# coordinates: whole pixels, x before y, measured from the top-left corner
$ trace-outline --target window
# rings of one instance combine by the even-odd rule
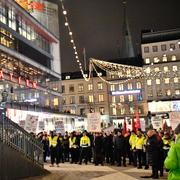
[[[105,108],[104,107],[100,107],[99,110],[99,111],[101,115],[105,114]]]
[[[168,72],[169,70],[168,66],[164,66],[163,70],[164,68],[164,72]]]
[[[110,85],[110,90],[113,91],[115,91],[115,85],[113,84]]]
[[[65,93],[65,85],[62,85],[62,93]]]
[[[122,91],[123,91],[124,87],[123,88],[124,85],[123,84],[119,84],[119,90]]]
[[[8,26],[14,30],[16,30],[16,17],[14,11],[15,10],[11,7],[9,7],[8,12]]]
[[[54,106],[58,106],[59,104],[59,99],[58,98],[54,98],[53,100],[53,104]]]
[[[160,84],[160,79],[156,79],[156,84]]]
[[[79,103],[81,104],[85,103],[85,97],[83,96],[79,96]]]
[[[178,71],[178,67],[177,66],[173,66],[172,69],[174,72]]]
[[[170,51],[176,50],[175,49],[175,45],[176,44],[172,43],[170,45]]]
[[[148,80],[147,81],[147,85],[152,85],[152,81],[150,79]]]
[[[172,55],[171,58],[172,61],[176,61],[176,56],[174,55]]]
[[[148,64],[150,63],[150,58],[145,58],[145,63]]]
[[[159,58],[158,57],[154,57],[154,63],[158,63],[159,62]]]
[[[146,73],[150,73],[151,71],[150,67],[146,68]]]
[[[70,112],[70,114],[76,114],[76,111],[75,107],[71,107]]]
[[[175,95],[180,95],[180,90],[175,90]]]
[[[148,90],[148,97],[153,97],[153,93],[152,90]]]
[[[179,80],[178,77],[175,77],[174,79],[174,83],[178,83]]]
[[[94,103],[94,99],[93,95],[89,95],[88,98],[88,102],[92,103],[93,101]]]
[[[85,109],[84,108],[80,108],[80,115],[83,116],[85,115]]]
[[[167,56],[165,55],[163,55],[163,59],[162,57],[163,62],[167,62]]]
[[[117,115],[117,111],[115,107],[112,108],[112,113],[113,115]]]
[[[112,96],[112,103],[116,103],[116,96]]]
[[[5,25],[6,23],[6,9],[4,4],[0,4],[0,22],[4,23]]]
[[[128,83],[128,89],[131,90],[132,88],[132,83]]]
[[[75,104],[75,96],[70,96],[70,104]]]
[[[170,80],[170,78],[166,78],[164,79],[165,83],[165,84],[169,84]]]
[[[141,82],[137,82],[136,85],[137,89],[141,89]]]
[[[88,90],[91,91],[93,90],[93,84],[88,84]]]
[[[69,92],[74,92],[74,85],[70,85],[69,88]]]
[[[149,53],[149,47],[145,46],[147,47],[144,47],[144,53]]]
[[[123,115],[125,114],[125,108],[121,108],[120,110],[120,114]]]
[[[98,82],[98,90],[102,90],[103,88],[103,83],[102,82]]]
[[[158,90],[157,92],[157,96],[162,96],[163,95],[162,90]]]
[[[131,103],[133,100],[133,95],[128,95],[128,99]]]
[[[83,84],[78,84],[78,91],[80,92],[84,91],[84,88]]]
[[[70,76],[66,76],[65,78],[66,80],[70,79]]]
[[[124,95],[120,95],[120,102],[124,102],[125,100]]]
[[[162,44],[161,46],[161,50],[164,51],[166,51],[167,50],[166,45],[167,44]]]
[[[169,96],[171,95],[171,91],[170,90],[166,90],[166,95]]]
[[[62,104],[65,105],[66,103],[66,97],[63,97],[62,100]]]
[[[152,46],[152,48],[153,52],[157,52],[158,50],[158,46]]]
[[[159,72],[160,71],[159,67],[155,67],[154,70],[155,72]]]
[[[103,94],[99,94],[98,98],[99,100],[99,102],[104,102],[104,95]]]

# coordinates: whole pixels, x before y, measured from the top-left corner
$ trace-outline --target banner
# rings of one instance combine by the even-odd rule
[[[101,132],[101,117],[100,113],[88,113],[87,118],[87,130],[90,132]]]
[[[162,120],[161,116],[152,116],[151,121],[152,119],[152,125],[154,129],[159,130],[161,127],[162,129]]]
[[[39,121],[38,128],[39,131],[44,131],[45,127],[45,125],[44,121]]]
[[[36,133],[37,126],[38,122],[38,116],[34,116],[29,114],[27,114],[25,124],[25,129],[26,131]]]
[[[65,133],[64,122],[62,121],[56,121],[55,123],[55,127],[56,133],[59,133],[64,134]]]
[[[112,126],[106,128],[102,131],[106,133],[109,132],[109,133],[114,132],[115,126],[116,125],[112,125]]]
[[[23,128],[24,130],[25,124],[25,120],[20,120],[19,122],[19,126]]]
[[[173,111],[175,112],[171,112],[169,113],[170,123],[173,130],[174,130],[180,122],[180,111]]]

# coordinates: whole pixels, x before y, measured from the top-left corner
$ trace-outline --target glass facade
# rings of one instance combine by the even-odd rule
[[[50,53],[50,44],[47,39],[43,36],[33,27],[32,26],[24,17],[15,11],[14,7],[13,7],[8,4],[8,6],[6,6],[4,2],[0,2],[0,22],[6,25],[10,28],[15,31],[20,35],[31,42],[36,46],[49,53]]]

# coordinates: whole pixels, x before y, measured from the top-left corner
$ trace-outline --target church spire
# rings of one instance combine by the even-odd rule
[[[121,51],[120,56],[120,58],[124,58],[135,57],[134,49],[133,45],[130,31],[128,23],[126,9],[127,1],[125,0],[123,0],[123,19],[122,34],[122,47],[120,53]]]

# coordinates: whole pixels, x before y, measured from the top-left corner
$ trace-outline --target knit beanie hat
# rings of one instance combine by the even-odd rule
[[[180,132],[180,122],[175,129],[175,131],[174,129],[175,134],[179,134]]]

